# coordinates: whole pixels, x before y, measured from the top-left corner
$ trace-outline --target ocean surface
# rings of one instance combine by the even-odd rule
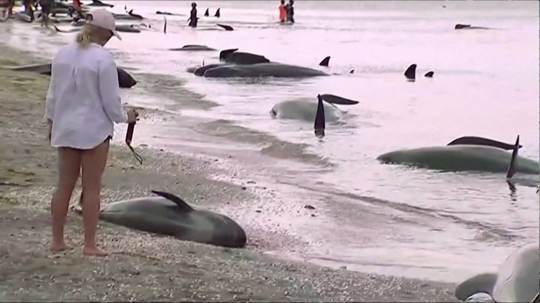
[[[514,191],[510,189],[503,174],[481,173],[447,173],[379,164],[376,156],[396,149],[443,145],[461,136],[482,136],[511,143],[520,135],[520,155],[539,160],[539,3],[535,1],[300,1],[295,2],[295,24],[287,27],[277,23],[279,1],[198,1],[199,29],[186,27],[191,1],[114,1],[113,12],[123,12],[125,6],[144,16],[152,28],[138,33],[121,33],[123,41],[112,39],[107,46],[115,55],[118,65],[129,69],[140,82],[135,88],[123,91],[123,102],[168,111],[178,118],[141,121],[136,141],[173,150],[196,148],[221,150],[237,157],[258,153],[271,160],[245,160],[243,179],[254,180],[274,190],[272,203],[261,213],[256,212],[257,206],[244,205],[233,211],[238,222],[284,232],[307,244],[294,249],[285,244],[267,253],[338,268],[344,266],[351,270],[455,282],[482,271],[494,269],[516,248],[539,239],[539,199],[534,187],[518,186]],[[186,72],[187,67],[217,62],[218,52],[179,52],[167,51],[188,44],[204,44],[219,50],[234,48],[263,55],[273,61],[323,69],[335,75],[310,79],[226,80],[197,77]],[[314,103],[318,93],[331,93],[359,101],[359,105],[339,107],[345,112],[341,123],[327,124],[326,137],[320,141],[313,135],[313,123],[273,119],[268,112],[276,102],[310,98]],[[31,25],[10,21],[0,24],[0,38],[4,43],[52,57],[59,47],[73,40],[75,34],[59,34]],[[404,80],[403,72],[412,62],[418,65],[417,80],[413,83]],[[490,30],[455,31],[456,22],[494,28]],[[167,16],[167,34],[163,33],[164,18],[155,11],[179,13],[187,16]],[[212,17],[218,6],[221,10],[221,19],[201,16],[208,7]],[[231,24],[236,30],[229,32],[217,29],[216,23]],[[329,68],[318,67],[318,63],[326,56],[331,56]],[[306,204],[316,207],[316,218],[302,207]],[[116,141],[121,142],[125,126],[119,126]],[[433,78],[422,77],[427,70],[436,72]],[[538,184],[538,176],[527,177]],[[214,101],[218,106],[204,106]]]

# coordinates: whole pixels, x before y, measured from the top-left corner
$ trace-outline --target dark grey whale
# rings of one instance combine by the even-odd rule
[[[177,16],[185,16],[185,14],[181,14],[175,13],[166,12],[156,11],[156,14],[161,15]]]
[[[145,19],[141,16],[136,14],[117,14],[113,13],[115,20],[140,20]]]
[[[220,60],[227,63],[236,64],[250,64],[265,63],[269,63],[270,60],[263,56],[255,54],[244,52],[238,52],[237,49],[227,50],[221,51],[219,56]]]
[[[85,4],[85,6],[102,7],[109,7],[111,8],[115,6],[113,5],[101,2],[103,1],[99,1],[101,0],[92,0],[92,3],[88,4]]]
[[[318,70],[310,68],[279,63],[270,62],[268,63],[261,63],[250,65],[224,65],[209,69],[204,73],[204,77],[215,78],[246,77],[269,77],[292,78],[312,77],[321,76],[328,76],[328,74]]]
[[[20,71],[35,72],[41,74],[47,75],[51,75],[51,64],[37,64],[31,65],[21,66],[1,67],[7,69],[14,71]],[[130,88],[137,84],[137,81],[128,73],[124,69],[117,67],[119,86],[122,88]]]
[[[179,48],[174,48],[168,50],[172,51],[215,51],[216,49],[203,45],[184,45],[183,47]]]
[[[475,29],[486,30],[491,29],[486,27],[472,26],[468,24],[456,24],[454,28],[455,30],[470,29]]]
[[[519,156],[517,156],[517,152],[511,154],[507,152],[502,148],[500,143],[490,143],[495,141],[487,138],[478,144],[470,144],[467,139],[464,144],[459,144],[461,138],[453,141],[453,145],[417,148],[413,149],[406,149],[394,151],[380,155],[377,159],[384,164],[399,164],[413,166],[422,168],[446,171],[476,171],[500,173],[509,173],[510,169],[523,174],[540,174],[540,165],[538,161],[533,160]],[[506,146],[505,142],[502,146]]]
[[[106,205],[100,212],[100,220],[130,228],[151,233],[172,236],[180,240],[189,241],[233,248],[244,248],[248,237],[242,227],[229,217],[207,210],[194,208],[178,197],[170,193],[157,191],[152,191],[157,197],[145,197],[115,202]],[[83,213],[80,203],[75,209],[78,213]]]

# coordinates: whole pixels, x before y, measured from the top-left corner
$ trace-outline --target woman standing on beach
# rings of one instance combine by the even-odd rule
[[[52,146],[58,149],[58,162],[59,178],[57,187],[51,202],[52,224],[52,241],[50,249],[55,252],[69,249],[64,240],[64,228],[70,199],[82,168],[84,245],[83,254],[103,256],[107,253],[98,248],[95,239],[99,215],[101,182],[109,150],[109,140],[113,137],[114,123],[128,123],[135,122],[138,115],[137,111],[131,110],[126,113],[121,104],[117,70],[112,54],[102,47],[114,36],[121,40],[115,29],[115,21],[112,13],[100,8],[87,15],[87,22],[77,36],[76,42],[63,47],[53,58],[50,85],[46,100],[46,117],[49,124],[49,139]]]

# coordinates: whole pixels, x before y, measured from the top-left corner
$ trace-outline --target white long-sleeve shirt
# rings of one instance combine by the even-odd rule
[[[79,149],[93,149],[103,142],[114,133],[114,123],[127,123],[127,112],[122,108],[117,70],[112,54],[101,46],[93,43],[87,48],[83,48],[75,42],[62,48],[53,58],[50,84],[46,99],[46,118],[52,121],[51,143],[52,147],[67,147]]]

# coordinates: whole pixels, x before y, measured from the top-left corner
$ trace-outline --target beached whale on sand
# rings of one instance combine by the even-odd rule
[[[472,137],[474,142],[468,142],[465,137],[454,140],[451,145],[399,150],[380,155],[377,159],[383,163],[388,164],[401,164],[423,168],[447,171],[480,171],[500,173],[508,172],[509,168],[513,165],[515,172],[527,174],[539,174],[540,170],[540,165],[538,161],[525,158],[517,155],[517,147],[515,153],[512,154],[505,151],[501,146],[505,147],[510,144],[495,141],[490,139],[483,140],[479,137]],[[511,164],[512,158],[515,158],[515,163]],[[517,143],[519,147],[519,136]]]
[[[203,45],[184,45],[183,47],[179,48],[174,48],[168,50],[172,51],[215,51],[216,49]]]
[[[531,243],[512,252],[500,266],[497,272],[490,272],[477,275],[470,278],[458,285],[455,291],[455,297],[461,301],[474,302],[532,302],[539,292],[539,253],[540,255],[539,243]]]
[[[47,75],[51,75],[51,63],[47,64],[38,64],[22,66],[4,66],[0,67],[0,68],[7,69],[14,71],[18,71],[35,72],[41,74]],[[119,86],[122,88],[130,88],[137,84],[137,82],[131,75],[121,68],[117,68],[118,74]]]
[[[313,102],[311,98],[306,100],[304,99],[285,101],[275,104],[272,108],[270,112],[271,117],[279,119],[288,119],[299,120],[308,122],[312,122],[316,120],[319,103],[317,102]],[[320,96],[324,109],[324,120],[333,123],[341,120],[343,112],[334,105],[354,105],[360,102],[329,94],[323,94],[318,96]]]
[[[487,30],[491,28],[486,27],[473,26],[466,24],[456,24],[454,28],[456,30],[461,30],[465,29],[466,30],[476,29]]]
[[[166,192],[152,191],[157,197],[146,197],[120,201],[108,204],[100,211],[100,220],[138,230],[158,234],[172,236],[181,240],[235,248],[244,248],[247,238],[245,231],[237,223],[227,216],[206,210],[194,208],[178,197]],[[75,209],[78,213],[82,212],[80,203]]]

